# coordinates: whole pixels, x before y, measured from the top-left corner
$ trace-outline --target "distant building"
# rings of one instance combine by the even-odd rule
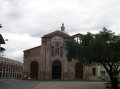
[[[76,39],[74,40],[79,41],[82,34],[76,34],[71,36],[65,32],[65,29],[64,24],[62,24],[61,29],[47,34],[42,37],[41,46],[35,47],[24,51],[24,66],[23,75],[26,75],[32,78],[33,79],[58,79],[73,80],[77,79],[86,80],[100,79],[101,77],[101,71],[100,73],[101,65],[100,67],[96,66],[84,66],[76,60],[72,60],[71,62],[68,62],[66,56],[67,50],[66,52],[65,44],[66,40],[72,39]],[[103,76],[105,76],[105,71],[103,71]]]
[[[2,44],[6,44],[5,43],[3,36],[0,34],[0,78],[18,78],[16,79],[21,78],[22,74],[22,71],[23,67],[22,63],[17,61],[2,57],[1,56],[3,56],[3,51],[5,51],[5,48],[1,47]],[[0,28],[2,28],[1,24],[0,23]]]
[[[22,63],[17,61],[6,58],[2,57],[0,57],[0,78],[13,78],[20,79],[22,75],[22,71],[23,67]]]

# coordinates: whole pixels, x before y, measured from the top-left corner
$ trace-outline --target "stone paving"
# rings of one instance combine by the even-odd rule
[[[97,82],[93,82],[91,81],[92,82],[82,81],[41,81],[25,80],[19,80],[11,79],[7,79],[1,80],[0,78],[0,89],[105,89],[105,85],[103,84],[106,82],[99,82],[95,81]]]
[[[49,82],[41,82],[36,86],[32,89],[105,89],[105,87],[104,82],[85,82],[71,81],[53,81]]]
[[[35,81],[23,80],[9,79],[0,79],[0,89],[33,89],[34,86],[39,83],[39,81]]]

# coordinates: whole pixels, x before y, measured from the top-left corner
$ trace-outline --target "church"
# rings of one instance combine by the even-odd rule
[[[25,50],[24,51],[24,60],[23,67],[24,65],[23,75],[26,75],[32,79],[50,80],[54,79],[69,80],[94,80],[100,78],[101,75],[104,76],[106,75],[104,69],[101,70],[101,67],[91,66],[84,66],[76,60],[74,59],[70,62],[67,61],[66,53],[67,53],[65,46],[65,43],[67,40],[74,39],[78,41],[81,38],[79,37],[83,34],[75,34],[71,36],[66,32],[65,31],[65,27],[63,23],[62,24],[61,29],[47,34],[42,36],[41,39],[41,45],[36,47]]]

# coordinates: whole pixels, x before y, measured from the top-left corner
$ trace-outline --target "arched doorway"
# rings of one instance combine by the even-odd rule
[[[54,61],[52,64],[52,79],[61,79],[61,62],[59,61]]]
[[[77,63],[75,66],[75,78],[78,79],[83,79],[83,65],[81,63]]]
[[[39,67],[38,62],[34,61],[31,63],[31,70],[30,75],[32,79],[38,79],[38,69]]]

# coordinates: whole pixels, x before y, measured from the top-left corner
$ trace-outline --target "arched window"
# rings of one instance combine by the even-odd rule
[[[9,64],[7,62],[6,67],[6,71],[10,70],[7,68],[9,68]]]
[[[96,76],[96,68],[93,68],[92,71],[93,72],[93,76]]]
[[[13,66],[13,71],[15,71],[15,63]]]
[[[10,73],[11,69],[11,64],[9,64],[9,69],[8,69]]]
[[[57,49],[57,55],[59,55],[59,46]]]
[[[59,47],[56,47],[55,50],[55,56],[59,56],[60,55],[60,51],[59,53],[60,50]]]
[[[3,71],[7,70],[6,69],[6,61],[3,65]]]
[[[54,54],[54,47],[52,45],[51,50],[51,55],[53,58]]]
[[[0,66],[0,70],[2,70],[3,64],[1,61]]]
[[[57,56],[57,46],[55,49],[55,56]]]
[[[60,57],[63,57],[63,47],[60,47]]]

